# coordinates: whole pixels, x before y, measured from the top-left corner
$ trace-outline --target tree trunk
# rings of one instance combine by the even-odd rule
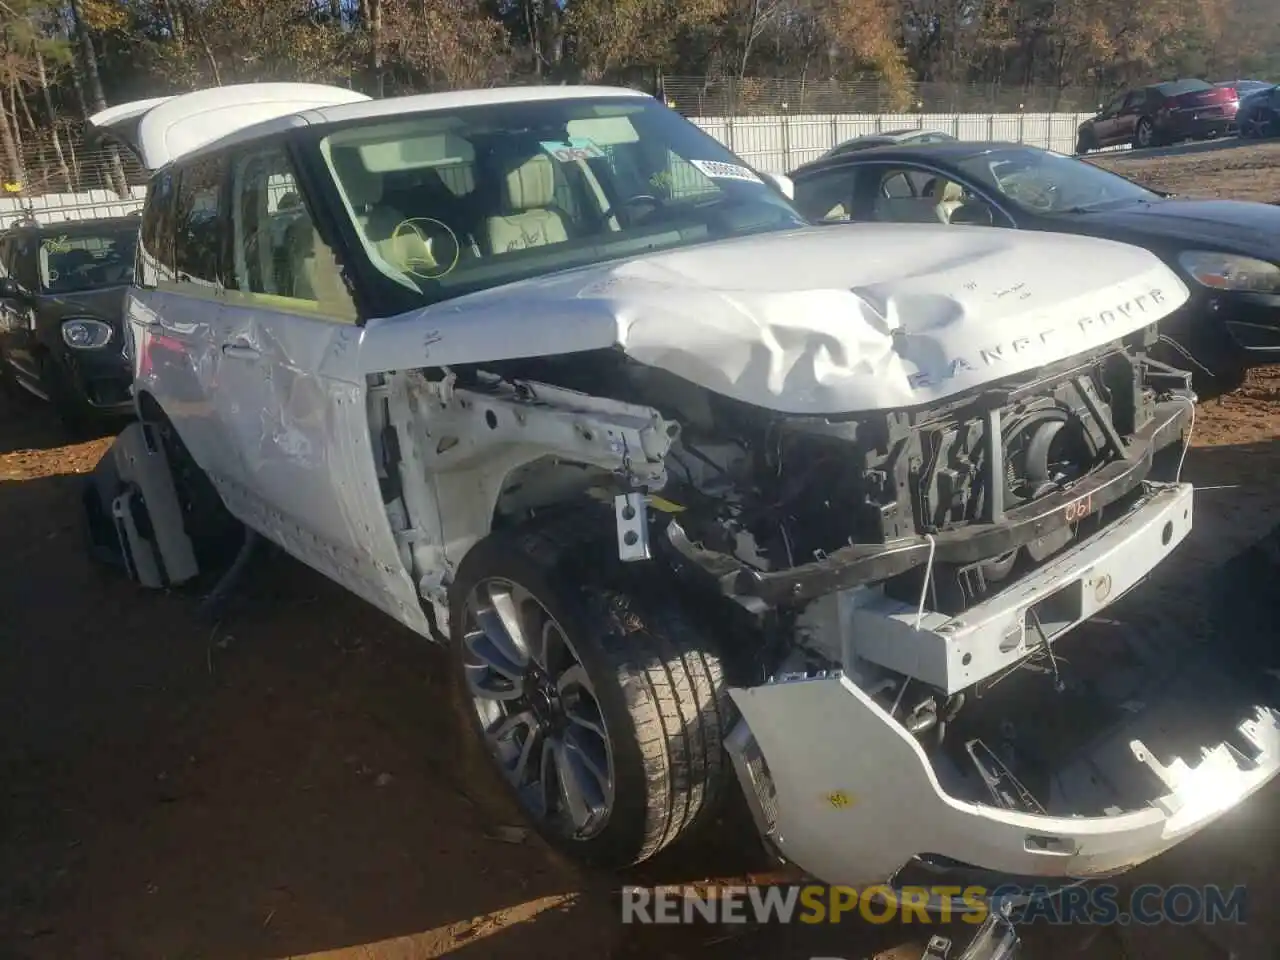
[[[13,137],[13,133],[8,111],[5,107],[2,99],[0,99],[0,147],[3,151],[5,166],[5,175],[4,179],[6,183],[16,183],[23,186],[25,177],[22,160]]]
[[[25,158],[22,128],[19,112],[19,99],[16,80],[11,79],[9,86],[9,95],[8,114],[16,151],[20,157]]]
[[[180,42],[184,39],[182,25],[175,10],[172,0],[163,0],[163,9],[167,26],[173,39]]]
[[[54,107],[43,55],[37,50],[36,57],[37,75],[44,109],[48,120],[52,145],[61,176],[64,182],[67,192],[74,192],[74,184],[66,160],[57,126],[57,117]]]
[[[383,42],[383,17],[382,0],[367,0],[368,4],[369,25],[371,49],[371,66],[373,85],[371,95],[375,97],[384,97]]]
[[[74,27],[83,59],[90,103],[95,113],[103,110],[107,107],[95,50],[90,33],[82,15],[80,0],[70,0],[70,8]],[[112,186],[121,198],[127,198],[129,193],[128,184],[117,147],[113,143],[108,149],[109,172]]]

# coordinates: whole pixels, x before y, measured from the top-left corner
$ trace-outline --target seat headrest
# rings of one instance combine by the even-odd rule
[[[555,171],[552,159],[545,154],[537,154],[514,167],[505,174],[504,181],[507,206],[511,212],[521,212],[549,207],[553,203],[555,188]]]
[[[333,163],[342,187],[350,203],[358,212],[381,201],[383,193],[383,175],[376,173],[372,173],[367,170],[358,153],[352,148],[333,152]]]

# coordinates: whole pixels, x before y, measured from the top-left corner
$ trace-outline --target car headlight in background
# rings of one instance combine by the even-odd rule
[[[61,326],[61,334],[64,342],[73,349],[96,349],[106,346],[112,339],[113,331],[110,325],[99,320],[88,318],[73,318],[63,322]]]
[[[1205,287],[1227,291],[1241,291],[1280,295],[1280,266],[1266,261],[1239,255],[1206,251],[1186,251],[1179,255],[1179,263],[1191,277]]]

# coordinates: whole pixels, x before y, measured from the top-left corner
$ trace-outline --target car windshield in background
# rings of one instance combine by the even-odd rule
[[[1048,151],[1018,148],[1005,150],[994,150],[970,157],[960,162],[961,168],[983,186],[990,188],[1022,209],[1038,214],[1077,213],[1158,199],[1158,195],[1130,181],[1085,162]]]
[[[557,270],[714,240],[802,226],[805,222],[784,197],[712,138],[661,104],[633,98],[521,102],[432,113],[344,129],[321,139],[321,151],[354,219],[368,257],[383,274],[429,303]]]
[[[42,291],[51,294],[61,294],[132,283],[138,230],[135,226],[89,232],[82,228],[64,233],[52,233],[41,236],[39,252],[39,275]]]

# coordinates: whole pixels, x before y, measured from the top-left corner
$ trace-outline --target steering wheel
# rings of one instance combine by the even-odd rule
[[[654,195],[644,194],[637,194],[621,200],[616,206],[620,208],[628,208],[638,205],[647,205],[651,212],[660,208],[664,205],[662,200]],[[610,210],[606,215],[610,214],[614,211]]]
[[[393,262],[411,276],[432,281],[441,279],[456,267],[461,253],[461,245],[454,231],[441,221],[427,217],[412,217],[401,221],[392,232],[390,239],[393,245],[394,257]],[[445,251],[451,247],[451,252],[437,256],[436,243],[439,239],[446,244]]]
[[[1019,183],[1015,189],[1016,198],[1038,212],[1049,212],[1056,208],[1058,195],[1058,185],[1050,182],[1032,180]]]

